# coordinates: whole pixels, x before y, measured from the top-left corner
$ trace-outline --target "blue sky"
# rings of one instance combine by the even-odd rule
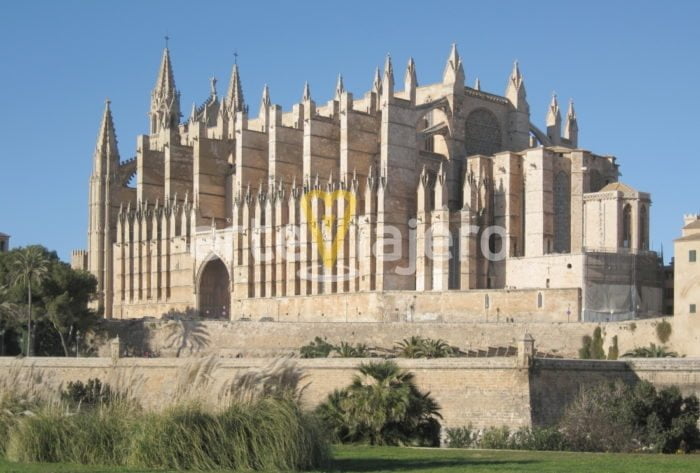
[[[244,93],[252,111],[257,110],[263,85],[269,83],[272,100],[287,109],[301,97],[304,81],[309,80],[316,101],[332,97],[337,73],[343,73],[346,89],[360,95],[370,87],[373,71],[390,51],[399,80],[409,55],[416,59],[419,84],[439,81],[451,42],[458,42],[469,85],[479,76],[483,90],[502,94],[514,59],[519,61],[524,75],[533,121],[542,127],[551,93],[556,90],[563,107],[570,96],[575,100],[579,121],[581,146],[601,154],[617,155],[623,173],[621,180],[652,195],[652,246],[658,250],[663,243],[667,260],[672,254],[672,240],[679,235],[683,214],[700,211],[697,184],[700,173],[700,119],[699,2],[556,1],[440,2],[438,8],[425,2],[322,2],[66,1],[13,1],[0,4],[0,232],[11,233],[13,246],[40,243],[57,250],[62,258],[68,258],[72,249],[86,247],[87,196],[91,159],[105,98],[111,98],[122,160],[134,156],[136,135],[147,132],[146,115],[166,32],[169,36],[177,86],[181,90],[183,111],[187,115],[193,101],[202,102],[208,95],[210,76],[217,76],[221,93],[228,83],[234,50],[238,50]]]

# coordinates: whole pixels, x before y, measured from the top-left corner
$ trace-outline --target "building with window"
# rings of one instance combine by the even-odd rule
[[[700,262],[698,258],[700,254],[700,215],[696,214],[684,215],[684,224],[681,237],[675,240],[674,245],[674,311],[675,315],[696,314],[700,305]]]
[[[529,321],[542,319],[602,321],[622,320],[662,312],[662,276],[658,256],[649,250],[650,195],[620,182],[617,158],[592,152],[580,146],[577,114],[571,101],[563,119],[556,95],[546,107],[545,127],[540,128],[531,117],[523,76],[516,62],[502,94],[484,91],[478,81],[467,87],[462,59],[453,45],[438,83],[418,85],[416,63],[410,58],[398,87],[391,57],[387,57],[382,74],[377,68],[369,91],[355,95],[345,89],[341,76],[325,102],[315,102],[306,83],[299,102],[286,111],[273,103],[266,85],[254,118],[244,100],[238,65],[234,65],[226,95],[219,96],[213,78],[208,98],[183,121],[169,50],[165,48],[151,100],[147,135],[138,136],[135,157],[121,161],[110,104],[106,104],[94,156],[89,195],[88,249],[73,254],[74,266],[89,269],[98,279],[99,303],[107,317],[143,317],[193,309],[206,316],[253,319],[340,321],[445,319],[447,312],[513,318],[516,312]]]

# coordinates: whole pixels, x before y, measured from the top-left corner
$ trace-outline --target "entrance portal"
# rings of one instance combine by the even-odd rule
[[[223,262],[219,258],[214,258],[205,265],[200,278],[198,295],[199,299],[199,311],[201,316],[209,318],[223,318],[228,319],[230,315],[230,281],[228,272]]]

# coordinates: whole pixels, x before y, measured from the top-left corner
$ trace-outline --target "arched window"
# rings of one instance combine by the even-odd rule
[[[543,296],[541,292],[538,292],[537,297],[537,308],[542,308],[543,306]]]
[[[491,155],[502,150],[502,141],[501,128],[498,119],[493,113],[486,109],[481,108],[471,112],[468,116],[466,122],[466,151],[468,156],[479,154],[486,155]]]
[[[626,204],[623,209],[622,222],[622,236],[621,247],[626,248],[631,248],[632,235],[631,212],[632,210],[630,205]]]
[[[484,297],[484,305],[485,309],[488,309],[490,306],[490,301],[489,296],[487,293]]]
[[[554,252],[561,253],[565,253],[570,251],[570,199],[571,197],[569,176],[565,172],[561,171],[556,174],[554,182]]]
[[[648,213],[647,207],[643,204],[640,209],[639,224],[639,228],[640,250],[648,250]]]

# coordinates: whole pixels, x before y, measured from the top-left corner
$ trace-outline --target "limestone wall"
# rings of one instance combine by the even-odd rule
[[[459,426],[471,423],[478,427],[498,425],[524,426],[530,423],[530,406],[527,369],[518,369],[515,358],[495,358],[487,359],[399,360],[400,366],[414,373],[419,387],[430,392],[442,408],[443,426]],[[165,406],[176,392],[178,375],[186,371],[188,360],[173,358],[149,359],[120,359],[115,362],[108,358],[36,358],[20,360],[0,357],[0,373],[14,365],[42,370],[45,384],[57,388],[66,382],[97,377],[113,386],[129,385],[147,409]],[[329,393],[350,383],[356,367],[364,360],[349,359],[294,360],[306,372],[308,386],[304,392],[303,402],[310,407],[322,402]],[[270,359],[221,359],[212,374],[217,392],[221,384],[247,369],[262,369],[270,363]]]
[[[545,425],[555,423],[579,391],[581,386],[619,379],[632,383],[641,379],[650,381],[659,387],[677,385],[686,394],[700,394],[700,358],[631,360],[626,362],[536,359],[531,368],[519,366],[517,357],[509,358],[488,358],[421,360],[396,360],[401,367],[414,373],[420,389],[430,391],[442,408],[443,427],[470,425],[478,428],[507,425],[513,428],[534,424]],[[11,372],[13,367],[41,370],[45,385],[55,388],[70,381],[83,380],[96,377],[117,387],[129,386],[147,408],[161,408],[172,400],[178,386],[178,379],[185,373],[192,360],[173,358],[146,359],[142,358],[36,358],[24,359],[0,358],[0,375]],[[316,405],[335,389],[349,384],[358,364],[371,360],[346,359],[293,360],[307,375],[303,402],[309,407]],[[216,395],[224,382],[249,369],[261,370],[270,364],[270,359],[245,358],[241,359],[220,359],[211,374],[214,381],[210,394]]]
[[[565,322],[577,319],[580,311],[580,289],[495,290],[445,291],[418,292],[414,291],[363,292],[357,293],[286,297],[233,299],[232,310],[232,319],[248,318],[254,320],[265,318],[281,322],[393,322],[408,321],[467,322],[487,322],[504,321],[508,318],[520,322]],[[542,304],[538,305],[538,294],[542,294]]]
[[[433,321],[365,322],[352,321],[339,323],[234,321],[178,322],[151,319],[119,321],[106,321],[100,326],[97,349],[106,355],[104,344],[109,339],[119,335],[126,352],[137,355],[147,352],[156,353],[162,356],[175,356],[179,348],[181,357],[208,354],[217,354],[223,357],[252,356],[273,356],[298,352],[299,348],[318,336],[336,344],[342,341],[350,343],[364,343],[372,347],[392,348],[396,342],[414,335],[441,339],[464,350],[504,346],[514,346],[524,333],[530,333],[536,341],[538,350],[569,358],[577,358],[583,335],[592,335],[598,323],[532,322],[496,323],[492,316],[488,322],[484,320],[466,323]],[[660,344],[655,328],[662,320],[668,320],[672,327],[672,335],[665,345],[682,355],[700,357],[700,321],[690,316],[680,317],[674,317],[601,324],[606,354],[616,335],[620,354],[651,343]]]

